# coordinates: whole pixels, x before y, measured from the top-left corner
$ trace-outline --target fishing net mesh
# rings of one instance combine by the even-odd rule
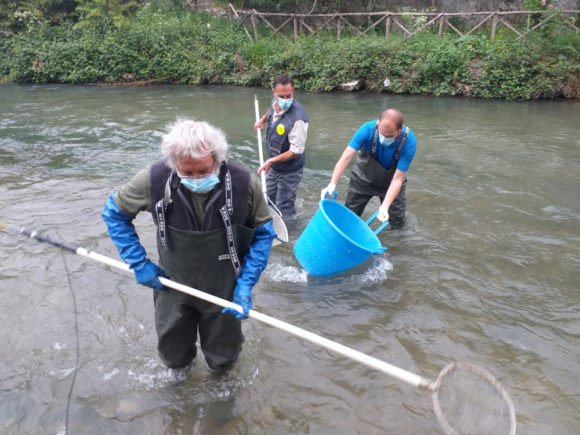
[[[480,435],[515,434],[516,424],[515,408],[509,395],[500,382],[484,369],[466,363],[454,362],[446,366],[441,372],[436,382],[432,397],[435,414],[442,428],[450,435],[476,434]]]

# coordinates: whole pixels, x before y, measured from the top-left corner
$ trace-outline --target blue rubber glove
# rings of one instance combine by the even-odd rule
[[[234,315],[237,319],[246,319],[248,314],[252,307],[252,297],[251,292],[253,287],[257,283],[262,272],[265,268],[267,264],[273,240],[276,236],[273,226],[273,222],[270,221],[255,229],[254,236],[248,252],[244,258],[244,264],[238,277],[234,293],[233,303],[243,306],[243,314],[232,308],[224,308],[222,312]]]
[[[156,265],[150,261],[147,257],[146,251],[140,243],[139,238],[132,223],[133,218],[123,213],[117,206],[114,200],[114,192],[108,199],[102,214],[102,218],[107,226],[110,237],[117,248],[121,258],[128,264],[135,274],[137,282],[151,287],[161,289],[163,286],[157,276],[164,276],[163,271]]]
[[[239,319],[247,319],[247,315],[251,309],[253,305],[251,292],[252,288],[239,283],[237,283],[234,290],[234,294],[233,303],[237,304],[242,306],[243,310],[243,314],[231,308],[225,308],[222,313],[228,313],[233,315]]]
[[[163,289],[163,284],[160,282],[159,277],[165,277],[163,270],[158,266],[146,258],[142,263],[135,267],[131,266],[131,269],[133,269],[136,277],[137,283],[151,287],[159,290]]]

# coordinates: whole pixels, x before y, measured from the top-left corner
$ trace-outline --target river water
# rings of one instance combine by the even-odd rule
[[[466,361],[489,369],[509,391],[517,409],[518,434],[580,434],[580,102],[509,102],[349,93],[296,94],[311,118],[305,175],[299,193],[297,218],[288,221],[291,243],[273,248],[268,267],[254,290],[254,309],[433,380],[449,361]],[[189,373],[174,373],[163,366],[157,357],[151,291],[136,285],[132,276],[5,231],[0,232],[0,330],[0,432],[8,434],[67,433],[100,434],[434,434],[441,433],[428,394],[372,369],[251,319],[244,321],[245,345],[240,362],[227,374],[215,375],[199,357]],[[272,95],[269,89],[168,86],[140,87],[101,87],[1,85],[0,90],[0,221],[30,228],[118,259],[99,215],[109,193],[160,156],[159,142],[167,124],[182,116],[206,120],[224,129],[231,145],[231,157],[255,169],[258,159],[254,120],[253,94],[258,93],[263,114]],[[293,257],[292,246],[317,209],[320,189],[328,183],[333,166],[356,129],[388,106],[399,108],[420,142],[408,176],[408,221],[405,228],[379,234],[386,252],[349,271],[327,278],[311,278]],[[142,213],[135,224],[152,258],[157,259],[151,216]],[[80,340],[79,363],[65,426],[69,391],[75,372],[75,300]],[[339,200],[344,199],[348,182],[346,175],[338,184]],[[374,200],[363,217],[379,207]]]

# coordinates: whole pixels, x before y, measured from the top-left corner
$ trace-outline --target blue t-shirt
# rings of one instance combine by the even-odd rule
[[[371,154],[372,148],[372,142],[374,130],[377,120],[373,120],[366,123],[361,126],[352,138],[349,144],[350,147],[356,150],[364,149],[367,153]],[[399,153],[399,160],[397,165],[397,169],[403,172],[407,172],[410,166],[416,151],[417,141],[410,127],[408,135],[405,143]],[[404,134],[401,134],[394,143],[388,146],[381,145],[377,136],[376,154],[375,158],[387,171],[393,166],[395,153]]]

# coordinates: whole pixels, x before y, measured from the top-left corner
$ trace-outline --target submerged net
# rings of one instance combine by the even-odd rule
[[[464,435],[468,434],[487,435],[515,434],[516,426],[515,408],[509,395],[500,382],[487,371],[479,367],[460,362],[452,362],[442,370],[436,382],[432,397],[435,414],[442,428],[450,435]]]

